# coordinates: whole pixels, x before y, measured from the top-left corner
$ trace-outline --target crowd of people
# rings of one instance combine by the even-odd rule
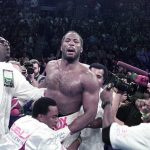
[[[99,62],[106,65],[110,71],[113,67],[114,61],[121,60],[136,66],[145,70],[149,69],[150,56],[149,51],[149,21],[148,17],[149,11],[149,3],[145,0],[138,0],[134,2],[120,0],[115,2],[111,1],[107,2],[93,0],[89,1],[83,1],[82,5],[77,1],[72,1],[73,4],[67,3],[61,8],[73,7],[72,9],[70,8],[68,13],[73,15],[68,16],[60,10],[59,14],[60,7],[56,7],[53,11],[44,10],[40,7],[31,8],[30,5],[25,3],[22,7],[19,5],[14,5],[10,4],[9,5],[10,1],[3,1],[4,4],[0,4],[1,10],[0,11],[1,16],[0,23],[1,36],[2,36],[9,40],[11,44],[12,53],[12,57],[20,58],[26,55],[30,58],[37,58],[41,61],[46,60],[50,57],[56,57],[58,51],[61,38],[68,30],[74,30],[81,34],[84,40],[84,48],[85,50],[81,57],[81,61],[85,63]],[[90,7],[95,7],[99,4],[98,13],[94,13],[93,8]],[[78,10],[78,7],[87,7],[85,11]],[[86,11],[88,15],[84,14],[84,13]],[[15,0],[10,3],[15,3]],[[79,15],[77,14],[81,11]]]
[[[14,150],[23,149],[42,149],[49,146],[52,149],[65,149],[69,150],[86,149],[114,149],[112,148],[131,149],[137,148],[144,149],[142,148],[149,149],[148,138],[146,132],[149,127],[148,123],[150,119],[149,106],[149,100],[150,96],[149,91],[149,80],[145,76],[137,75],[136,76],[135,82],[143,88],[141,89],[131,90],[125,76],[125,72],[129,74],[129,72],[125,71],[119,73],[124,73],[123,79],[119,78],[116,84],[115,80],[111,83],[104,84],[107,78],[108,72],[105,66],[98,63],[94,63],[89,66],[78,61],[83,50],[83,39],[76,31],[69,31],[63,36],[60,47],[61,59],[53,60],[47,63],[45,70],[45,76],[41,76],[39,73],[40,69],[37,60],[32,60],[24,65],[26,68],[26,73],[22,74],[22,69],[19,62],[13,61],[6,62],[10,57],[10,45],[8,41],[1,37],[0,40],[1,64],[1,86],[3,90],[1,93],[2,105],[3,109],[1,109],[3,115],[0,123],[1,127],[0,147],[3,149],[8,150],[13,147]],[[24,100],[38,100],[32,104],[32,116],[22,116],[10,125],[9,126],[10,116],[15,113],[16,105],[23,105],[28,102]],[[124,114],[126,113],[130,119],[119,118],[120,114],[118,111],[122,104],[123,106]],[[143,138],[133,136],[135,131],[139,130],[138,135],[142,132]],[[131,107],[127,106],[130,113],[125,112],[127,104],[129,104],[129,100],[131,100]],[[132,115],[134,108],[142,116]],[[136,95],[135,99],[125,98],[125,94],[128,96]],[[117,128],[121,132],[125,130],[127,131],[119,134],[120,138],[118,138],[118,133]],[[140,117],[140,122],[136,123],[132,120],[137,119]],[[46,135],[41,133],[49,131],[48,127],[52,129]],[[19,98],[16,102],[13,103],[13,97]],[[139,92],[143,95],[140,97],[135,94]],[[132,139],[129,146],[126,141]],[[50,137],[50,132],[54,133],[52,137]],[[137,143],[137,145],[133,147],[133,143]],[[31,124],[32,128],[27,125]],[[130,128],[128,123],[132,126]],[[139,123],[146,122],[143,124]]]
[[[110,1],[101,1],[93,0],[83,1],[82,6],[77,0],[69,1],[65,4],[56,5],[55,10],[48,10],[37,3],[38,1],[16,1],[2,1],[0,3],[0,12],[1,16],[0,21],[0,81],[1,90],[0,97],[1,108],[0,111],[0,149],[9,150],[28,149],[32,150],[37,149],[42,150],[50,148],[52,150],[97,150],[113,150],[117,149],[128,150],[147,150],[150,148],[148,131],[149,127],[150,115],[149,105],[150,99],[150,90],[149,76],[138,75],[136,71],[139,68],[145,70],[148,74],[150,68],[149,35],[148,17],[149,11],[149,3],[145,0],[137,0],[136,3],[120,0],[116,2]],[[133,70],[117,65],[119,59],[138,68]],[[64,7],[68,8],[61,14]],[[83,9],[87,11],[82,14]]]

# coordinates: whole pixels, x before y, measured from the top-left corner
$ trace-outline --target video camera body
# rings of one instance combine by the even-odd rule
[[[34,72],[33,64],[29,61],[26,61],[24,64],[25,67],[27,71],[27,74],[33,74]]]
[[[129,95],[133,95],[136,92],[141,92],[143,93],[147,91],[147,86],[144,84],[147,82],[147,78],[144,77],[146,76],[136,75],[136,78],[133,78],[133,74],[129,75],[125,75],[121,77],[118,75],[111,73],[111,78],[110,82],[112,87],[114,87],[123,92],[127,92]],[[137,83],[137,79],[138,77],[138,81]]]
[[[119,74],[115,74],[111,72],[109,72],[110,74],[110,78],[109,82],[111,85],[111,86],[116,88],[120,91],[125,92],[130,96],[133,96],[136,92],[137,94],[137,92],[142,94],[143,96],[145,92],[146,93],[149,93],[147,89],[147,86],[149,82],[149,73],[146,72],[140,69],[135,67],[119,61],[120,62],[116,64],[130,71],[130,75],[129,73],[127,74],[128,73],[124,74],[121,74],[121,77]]]

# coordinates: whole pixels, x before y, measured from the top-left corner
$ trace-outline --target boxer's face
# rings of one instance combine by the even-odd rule
[[[80,54],[82,51],[83,50],[82,47],[81,39],[79,35],[73,32],[68,32],[70,33],[66,34],[63,40],[61,45],[62,57],[67,60],[73,61],[79,59],[80,55]]]
[[[58,110],[57,106],[49,106],[49,110],[47,114],[43,116],[44,120],[43,118],[44,121],[42,121],[50,127],[50,128],[55,129],[56,126],[58,121]]]

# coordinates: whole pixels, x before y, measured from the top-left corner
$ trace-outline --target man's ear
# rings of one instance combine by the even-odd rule
[[[82,53],[83,52],[83,48],[82,47],[80,53]]]

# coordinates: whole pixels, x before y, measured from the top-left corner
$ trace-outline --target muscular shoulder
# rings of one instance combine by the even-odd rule
[[[51,60],[53,61],[49,61],[47,64],[47,66],[52,66],[56,65],[56,63],[60,60]]]
[[[81,63],[81,65],[87,68],[89,68],[89,65],[87,64]]]
[[[99,90],[98,80],[97,79],[94,73],[91,72],[88,67],[83,65],[82,70],[82,72],[80,76],[81,78],[81,82],[84,88],[84,89],[95,90]]]
[[[51,60],[53,61],[49,61],[46,66],[46,72],[52,69],[56,69],[54,68],[58,67],[59,60]]]

